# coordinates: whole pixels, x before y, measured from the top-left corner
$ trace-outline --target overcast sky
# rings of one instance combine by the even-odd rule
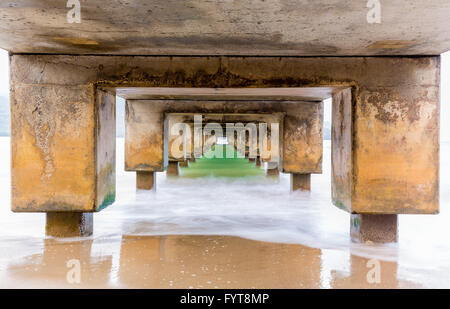
[[[441,66],[441,139],[444,141],[450,141],[450,52],[446,52],[448,53],[442,55]],[[0,49],[0,96],[9,96],[9,76],[8,55],[6,51]],[[331,104],[328,102],[326,102],[325,107],[325,121],[331,121]]]

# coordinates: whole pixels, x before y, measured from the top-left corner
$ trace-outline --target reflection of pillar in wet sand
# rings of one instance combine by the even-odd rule
[[[120,284],[131,287],[160,288],[238,288],[244,286],[251,286],[257,288],[320,288],[320,273],[321,267],[320,250],[297,245],[261,242],[234,237],[222,236],[123,236],[121,248],[119,276]]]

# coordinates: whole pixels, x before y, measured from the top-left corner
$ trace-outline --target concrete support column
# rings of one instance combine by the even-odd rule
[[[397,242],[398,238],[398,215],[386,214],[352,214],[351,217],[350,231],[352,242],[366,242],[368,241],[380,243]]]
[[[137,171],[136,174],[136,188],[142,190],[156,190],[156,172],[150,171]]]
[[[291,191],[301,190],[304,191],[310,191],[311,189],[311,174],[301,174],[291,173]]]
[[[279,175],[279,171],[278,166],[276,163],[271,162],[267,162],[267,169],[266,174],[269,176],[277,176]]]
[[[270,176],[277,176],[279,175],[279,171],[278,168],[274,168],[276,169],[267,169],[267,175]]]
[[[282,167],[284,173],[305,174],[309,173],[318,174],[322,174],[323,140],[323,103],[319,102],[307,102],[299,104],[282,103],[283,110],[285,113],[282,140],[283,140]]]
[[[93,213],[71,212],[48,212],[46,215],[46,235],[54,237],[81,237],[88,236],[92,235],[93,231]]]
[[[160,172],[164,171],[167,164],[168,153],[169,147],[167,130],[168,132],[167,122],[164,118],[164,108],[160,104],[153,102],[149,102],[134,100],[126,100],[125,129],[125,171],[149,171]]]
[[[169,162],[167,170],[167,175],[170,176],[178,176],[179,174],[179,162],[177,161],[169,161]]]
[[[59,63],[55,64],[53,56],[46,60],[27,56],[19,63],[11,56],[11,117],[12,211],[17,212],[47,212],[46,234],[50,236],[62,237],[87,236],[92,234],[93,226],[93,212],[98,212],[115,201],[115,124],[115,94],[113,90],[100,89],[92,83],[79,77],[85,72],[84,68]],[[49,63],[54,63],[53,67],[49,70]]]
[[[261,167],[262,164],[261,159],[260,157],[257,157],[255,161],[255,165],[258,167]]]

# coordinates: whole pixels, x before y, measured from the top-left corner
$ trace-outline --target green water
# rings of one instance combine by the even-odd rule
[[[238,158],[238,154],[236,150],[230,146],[224,144],[223,151],[223,158],[214,158],[215,146],[208,152],[204,154],[201,158],[197,158],[195,162],[190,162],[188,168],[182,168],[182,177],[188,177],[192,178],[213,176],[214,177],[224,177],[233,178],[253,176],[261,176],[265,175],[264,169],[257,167],[254,163],[250,163],[246,158]],[[225,156],[227,150],[233,153],[233,156]]]

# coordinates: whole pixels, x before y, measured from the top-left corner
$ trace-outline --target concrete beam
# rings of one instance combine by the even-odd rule
[[[131,0],[125,1],[111,0],[106,6],[104,0],[81,1],[81,23],[69,23],[66,16],[71,8],[66,8],[66,3],[50,0],[29,0],[13,2],[1,1],[0,8],[1,23],[0,34],[0,47],[16,53],[91,54],[144,55],[212,55],[301,56],[436,55],[450,50],[449,31],[450,2],[443,0],[413,1],[381,1],[380,23],[370,23],[366,16],[372,13],[377,5],[367,9],[367,1],[316,0],[312,1],[300,0],[266,1],[203,1],[193,0],[180,2],[179,0]]]
[[[166,87],[162,88],[154,87],[120,87],[116,89],[117,95],[125,99],[142,100],[190,100],[194,99],[200,101],[255,101],[260,101],[263,103],[269,101],[297,101],[320,102],[332,96],[336,88],[330,87],[306,87],[300,88],[296,87],[284,88],[192,88],[178,88]]]

